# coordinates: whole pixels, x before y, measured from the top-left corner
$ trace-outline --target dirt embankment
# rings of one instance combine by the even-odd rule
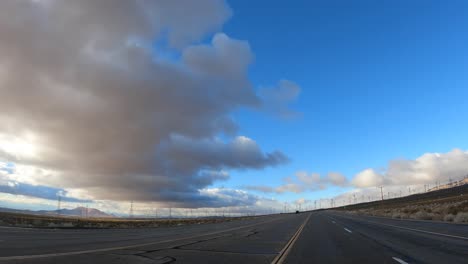
[[[463,223],[468,223],[468,201],[460,201],[462,202],[438,203],[433,203],[421,205],[409,205],[398,208],[373,208],[354,210],[350,211],[351,213],[368,215],[390,217],[392,218],[407,219],[430,220],[445,221]]]
[[[432,220],[462,223],[468,223],[468,185],[466,185],[444,190],[418,194],[405,197],[355,205],[338,208],[341,210],[351,213],[405,219]]]

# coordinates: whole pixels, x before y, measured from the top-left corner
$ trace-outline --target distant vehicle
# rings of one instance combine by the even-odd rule
[[[298,214],[301,212],[297,211],[294,213]]]

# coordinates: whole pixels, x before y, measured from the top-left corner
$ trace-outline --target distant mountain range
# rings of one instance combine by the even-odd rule
[[[77,207],[78,208],[71,209],[49,210],[41,210],[37,211],[29,210],[22,210],[6,208],[0,208],[0,212],[21,213],[26,214],[47,215],[76,216],[83,217],[102,218],[115,217],[114,215],[108,214],[97,209],[93,208]]]

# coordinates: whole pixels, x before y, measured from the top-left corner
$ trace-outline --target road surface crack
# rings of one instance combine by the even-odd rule
[[[260,232],[258,231],[249,231],[252,232],[248,234],[244,237],[250,237],[258,234]]]
[[[153,256],[150,254],[166,250],[172,250],[170,249],[180,250],[184,250],[183,247],[193,245],[204,242],[218,239],[223,237],[232,236],[232,234],[228,234],[230,235],[225,235],[212,238],[205,239],[201,239],[193,242],[187,243],[184,244],[171,247],[160,248],[151,250],[141,250],[137,253],[123,254],[118,254],[121,255],[130,255],[144,258],[149,259],[153,261],[159,261],[163,260],[165,262],[157,262],[163,264],[172,263],[176,261],[177,260],[173,257],[169,256]]]

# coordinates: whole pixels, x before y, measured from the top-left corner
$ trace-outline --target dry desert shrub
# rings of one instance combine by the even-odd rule
[[[432,215],[423,210],[419,211],[418,211],[415,213],[410,215],[411,220],[412,219],[421,220],[432,220]]]
[[[352,212],[355,214],[388,217],[392,218],[403,219],[429,220],[433,220],[455,222],[468,222],[468,201],[458,201],[460,202],[438,203],[432,203],[413,205],[408,205],[401,208],[384,208],[380,209],[376,208],[360,209]]]
[[[454,215],[452,214],[448,214],[444,216],[444,221],[452,222],[454,219]]]
[[[398,212],[394,212],[391,216],[393,218],[400,219],[405,217],[402,217],[402,213]]]
[[[455,222],[459,223],[468,222],[468,212],[459,212],[455,217],[453,220]]]

